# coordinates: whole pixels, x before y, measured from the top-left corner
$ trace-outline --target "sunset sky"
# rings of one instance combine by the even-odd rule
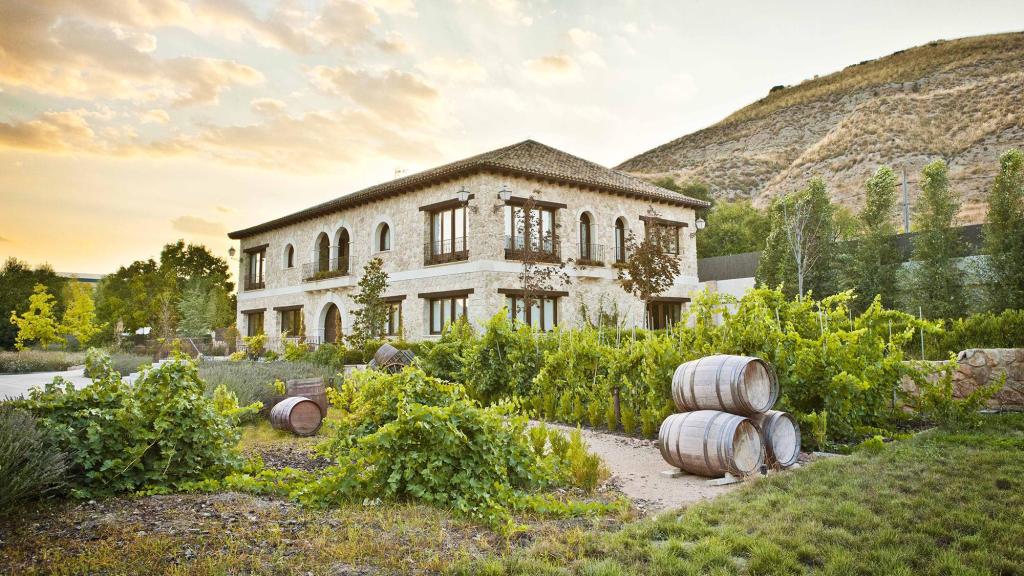
[[[713,122],[765,94],[773,84],[790,84],[931,40],[1024,29],[1020,1],[962,2],[686,2],[462,0],[453,2],[402,0],[253,1],[237,0],[0,0],[0,257],[16,256],[33,264],[48,262],[59,271],[105,273],[138,258],[155,257],[163,244],[178,238],[204,243],[226,258],[228,232],[393,178],[397,169],[411,172],[530,137],[608,166]]]

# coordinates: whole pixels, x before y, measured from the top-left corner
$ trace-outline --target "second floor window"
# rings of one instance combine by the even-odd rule
[[[505,207],[505,226],[506,250],[553,253],[557,238],[555,227],[555,208],[539,207],[530,209],[514,205]]]
[[[258,288],[262,288],[265,281],[265,267],[266,253],[265,249],[248,252],[248,268],[246,280],[246,285],[248,289]]]
[[[615,244],[615,262],[626,262],[626,227],[623,218],[618,218],[615,223],[615,234],[614,238]]]
[[[466,250],[466,210],[465,205],[436,211],[431,213],[431,255],[455,254]]]
[[[286,268],[294,268],[294,248],[292,245],[288,245],[286,249]]]
[[[666,224],[653,224],[649,223],[646,227],[646,231],[648,239],[657,243],[665,253],[677,255],[680,253],[679,234],[679,230],[677,226]]]
[[[378,251],[389,251],[391,248],[391,241],[390,228],[388,224],[384,223],[380,226],[378,241]]]

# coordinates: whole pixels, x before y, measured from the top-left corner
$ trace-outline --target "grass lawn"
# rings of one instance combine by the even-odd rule
[[[525,551],[460,566],[455,572],[467,574],[572,574],[610,576],[625,574],[666,575],[728,574],[1001,575],[1024,574],[1024,414],[987,416],[981,429],[958,433],[933,430],[872,455],[861,454],[819,461],[803,469],[762,479],[711,502],[629,525],[621,531],[607,533],[570,531],[540,542]]]
[[[439,508],[412,504],[351,505],[326,511],[303,509],[288,501],[232,493],[116,498],[94,502],[49,502],[0,523],[0,572],[23,574],[222,574],[227,573],[296,574],[575,574],[593,576],[628,574],[994,574],[1024,574],[1024,415],[988,416],[982,428],[961,434],[934,430],[886,448],[881,452],[822,460],[798,470],[758,480],[716,500],[653,519],[630,522],[628,516],[561,520],[521,517],[528,531],[508,539]],[[248,427],[241,446],[246,452],[304,451],[316,441],[287,438],[261,424]]]

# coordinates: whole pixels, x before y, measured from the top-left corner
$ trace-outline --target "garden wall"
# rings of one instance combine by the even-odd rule
[[[1005,372],[1007,376],[1006,384],[988,403],[989,407],[1016,410],[1024,410],[1024,348],[999,348],[997,349],[970,349],[962,351],[957,355],[957,368],[953,375],[954,395],[959,398],[963,398],[979,388],[995,381]],[[903,389],[912,394],[918,392],[910,378],[904,378]],[[945,363],[941,361],[929,361],[937,370]]]

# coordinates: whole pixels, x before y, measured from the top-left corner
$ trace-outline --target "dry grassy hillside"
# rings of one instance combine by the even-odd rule
[[[983,219],[983,201],[1000,153],[1010,147],[1024,147],[1024,32],[934,42],[848,67],[842,71],[777,90],[712,126],[650,150],[621,164],[618,169],[650,177],[670,175],[682,180],[706,181],[718,198],[753,197],[757,205],[764,205],[776,194],[801,187],[814,174],[825,178],[836,201],[857,209],[860,205],[864,179],[882,163],[907,170],[911,183],[924,163],[944,157],[950,165],[953,184],[964,194],[965,206],[960,218],[967,224]],[[911,192],[912,201],[918,188],[912,183]]]

